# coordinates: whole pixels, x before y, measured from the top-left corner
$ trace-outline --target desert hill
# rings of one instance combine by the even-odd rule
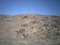
[[[0,15],[0,40],[38,40],[42,39],[43,40],[47,39],[51,40],[60,39],[60,17],[58,16],[45,16],[34,14],[22,14],[20,15],[12,16]]]
[[[35,15],[30,14],[32,15],[25,14],[27,15],[24,14],[22,15],[12,16],[8,16],[0,15],[0,30],[1,34],[0,35],[0,39],[17,39],[17,38],[21,39],[19,38],[24,39],[35,39],[44,38],[48,38],[46,37],[53,38],[50,36],[55,36],[56,34],[56,36],[60,34],[59,33],[57,35],[57,31],[58,33],[60,31],[60,29],[59,31],[60,26],[59,22],[60,23],[59,21],[60,17],[54,16],[49,16]],[[40,33],[41,33],[41,34],[40,35]],[[20,36],[20,34],[21,34],[21,35]],[[17,35],[18,35],[18,36],[17,37]]]

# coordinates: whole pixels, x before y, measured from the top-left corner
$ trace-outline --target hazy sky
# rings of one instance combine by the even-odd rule
[[[0,14],[7,14],[11,15],[20,14],[42,14],[46,15],[47,14],[48,15],[52,14],[50,15],[60,15],[60,0],[0,0]]]

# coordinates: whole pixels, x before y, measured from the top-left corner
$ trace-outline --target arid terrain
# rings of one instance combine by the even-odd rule
[[[4,15],[0,15],[0,45],[60,45],[60,17],[58,16],[46,16],[35,14],[19,14],[21,15],[10,16]]]

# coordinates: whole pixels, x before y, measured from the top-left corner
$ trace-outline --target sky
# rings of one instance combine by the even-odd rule
[[[21,14],[37,14],[50,15],[56,15],[60,16],[60,0],[0,0],[0,14],[14,15]]]

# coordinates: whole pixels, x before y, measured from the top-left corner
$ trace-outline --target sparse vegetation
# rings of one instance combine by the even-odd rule
[[[0,21],[2,21],[6,19],[8,17],[5,15],[0,15]]]
[[[22,33],[26,30],[23,28],[24,29],[20,29],[19,32]]]
[[[21,29],[16,31],[17,33],[17,39],[19,40],[20,39],[19,36],[21,34],[26,30],[23,28]]]
[[[20,26],[24,27],[29,26],[27,24],[23,24]]]
[[[18,15],[17,16],[11,16],[10,18],[9,16],[6,16],[5,15],[3,16],[2,15],[0,16],[0,45],[2,44],[2,45],[5,45],[6,42],[6,45],[40,45],[41,44],[41,45],[59,45],[60,44],[60,17],[53,17],[53,16],[41,16],[36,14],[36,15],[20,15],[20,16]],[[9,40],[9,42],[8,41],[1,41],[1,40]],[[10,40],[13,40],[14,42],[10,41]],[[22,41],[27,41],[23,43]],[[32,41],[32,42],[28,42],[28,41]],[[34,41],[37,40],[37,42]],[[17,41],[16,43],[15,41]],[[23,40],[21,41],[21,40]],[[10,43],[8,44],[8,43]],[[57,42],[58,42],[58,43]],[[4,43],[4,44],[3,44]]]
[[[56,36],[60,36],[60,33],[58,32],[55,33]]]
[[[55,28],[57,28],[56,24],[52,24],[51,26]]]
[[[25,31],[24,27],[23,29],[18,30],[15,32],[19,33],[23,33]]]
[[[6,20],[6,22],[10,22],[10,20]]]
[[[26,18],[28,18],[28,16],[24,16],[23,19]]]
[[[41,23],[39,21],[35,21],[35,20],[31,22],[34,24]]]

